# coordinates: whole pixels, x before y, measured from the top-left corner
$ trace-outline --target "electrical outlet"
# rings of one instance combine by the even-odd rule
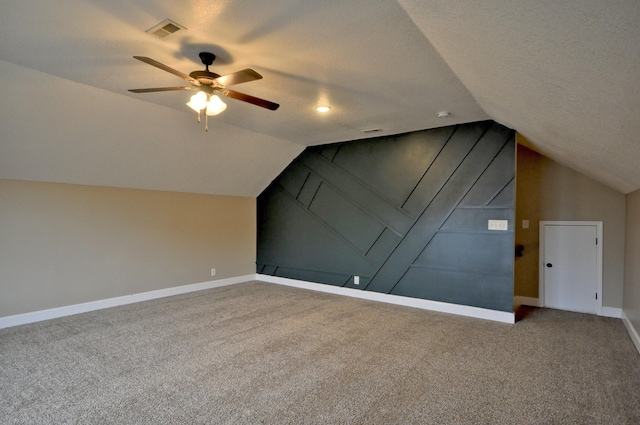
[[[359,276],[354,276],[354,285],[359,285],[360,281],[360,280]]]
[[[488,230],[500,230],[504,231],[508,230],[508,220],[488,220]]]
[[[215,268],[211,268],[211,276],[215,276],[216,274],[216,270]]]

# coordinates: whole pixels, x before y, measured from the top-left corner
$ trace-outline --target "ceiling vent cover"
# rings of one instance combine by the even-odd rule
[[[186,30],[187,28],[169,19],[166,19],[161,22],[147,30],[145,32],[150,34],[156,37],[161,39],[165,39],[173,35],[182,30]]]

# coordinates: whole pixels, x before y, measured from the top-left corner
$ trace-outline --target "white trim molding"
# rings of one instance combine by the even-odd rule
[[[622,319],[622,309],[618,308],[603,306],[602,309],[600,316]]]
[[[514,296],[514,310],[523,305],[528,306],[539,307],[543,307],[541,300],[537,298],[521,296]],[[599,316],[622,319],[622,309],[613,307],[602,306],[601,312]]]
[[[150,300],[197,291],[225,286],[248,281],[254,280],[255,274],[217,280],[185,285],[106,299],[32,312],[10,316],[0,317],[0,329],[25,324],[67,316],[97,310],[140,302]]]
[[[323,292],[369,300],[405,306],[427,310],[483,319],[505,323],[515,323],[515,314],[512,312],[505,312],[475,307],[421,299],[362,290],[335,286],[260,274],[256,274],[256,279],[263,282],[272,283]]]
[[[631,338],[631,339],[639,353],[640,353],[640,336],[630,320],[627,316],[623,309],[621,316],[622,316],[622,320]]]

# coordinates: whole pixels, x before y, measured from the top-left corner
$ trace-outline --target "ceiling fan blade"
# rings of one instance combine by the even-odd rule
[[[280,105],[272,102],[249,95],[235,91],[226,89],[222,89],[224,90],[220,90],[222,94],[228,97],[238,100],[250,103],[270,110],[274,110],[278,109]]]
[[[164,87],[160,88],[154,88],[132,89],[127,90],[134,93],[143,93],[156,92],[173,91],[188,90],[192,90],[192,87]]]
[[[224,86],[229,86],[261,79],[263,78],[260,74],[255,71],[251,69],[245,69],[240,71],[239,71],[216,78],[215,80]]]
[[[141,56],[133,56],[134,58],[151,65],[170,73],[179,77],[191,83],[191,82],[198,81],[188,75],[167,66],[159,62],[147,57]]]

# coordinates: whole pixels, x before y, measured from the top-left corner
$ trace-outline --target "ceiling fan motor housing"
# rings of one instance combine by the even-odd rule
[[[194,71],[189,74],[190,77],[198,80],[200,84],[210,86],[215,85],[215,79],[220,77],[220,75],[213,72],[209,71],[209,66],[212,64],[216,57],[215,54],[208,52],[200,52],[199,56],[202,62],[205,66],[207,70],[201,71]]]
[[[197,80],[204,85],[214,85],[215,79],[220,77],[220,75],[209,71],[194,71],[189,74],[189,76]]]

